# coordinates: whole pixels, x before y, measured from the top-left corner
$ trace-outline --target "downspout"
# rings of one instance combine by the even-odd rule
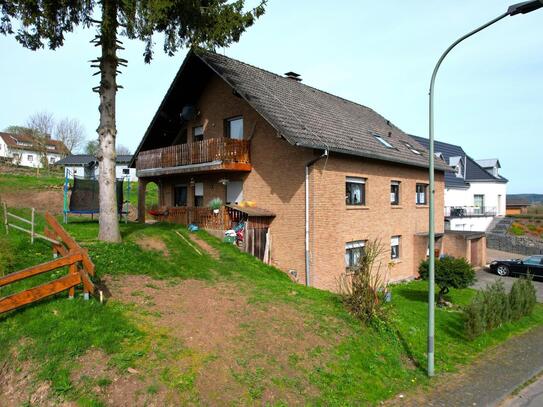
[[[305,280],[306,286],[310,286],[310,245],[309,241],[310,237],[309,216],[309,168],[315,163],[325,157],[328,157],[328,150],[326,149],[320,156],[313,159],[306,163],[305,168]]]

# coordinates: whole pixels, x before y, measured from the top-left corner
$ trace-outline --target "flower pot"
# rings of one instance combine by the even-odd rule
[[[213,213],[215,214],[219,214],[220,210],[218,209],[213,209]]]

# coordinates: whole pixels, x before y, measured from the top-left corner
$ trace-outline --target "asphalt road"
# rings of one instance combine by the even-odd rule
[[[499,405],[501,407],[539,407],[543,406],[543,377],[540,376],[536,381],[524,388],[517,394],[508,398]]]

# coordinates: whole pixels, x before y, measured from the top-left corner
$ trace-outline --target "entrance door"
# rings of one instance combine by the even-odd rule
[[[179,206],[187,206],[187,186],[185,185],[176,185],[174,188],[174,206],[178,207]]]

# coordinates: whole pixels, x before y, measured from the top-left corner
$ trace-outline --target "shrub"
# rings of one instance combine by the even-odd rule
[[[378,240],[368,241],[364,247],[364,254],[359,261],[359,263],[350,269],[351,274],[342,274],[338,281],[339,291],[342,296],[344,302],[352,313],[366,324],[381,320],[385,317],[385,311],[383,305],[388,283],[389,265],[384,269],[381,263],[376,264],[377,260],[381,257],[384,252],[384,247],[379,239]]]
[[[444,304],[444,296],[448,293],[450,288],[468,288],[475,280],[475,272],[472,266],[463,258],[455,258],[448,256],[435,260],[435,283],[439,286],[440,290],[438,294],[438,304]],[[429,275],[429,260],[423,260],[419,266],[419,273],[422,279],[427,280]]]
[[[516,236],[521,236],[525,234],[525,231],[521,224],[517,223],[513,223],[509,229],[509,233],[510,233]]]
[[[517,320],[532,313],[536,302],[536,294],[534,285],[530,279],[520,278],[514,284],[508,295],[501,280],[496,281],[477,293],[469,304],[464,309],[464,327],[466,335],[469,339],[473,339],[482,334],[498,327],[508,322]]]
[[[513,285],[509,294],[509,300],[511,311],[512,319],[515,320],[519,319],[524,316],[531,314],[536,303],[536,290],[530,278],[519,278]]]

